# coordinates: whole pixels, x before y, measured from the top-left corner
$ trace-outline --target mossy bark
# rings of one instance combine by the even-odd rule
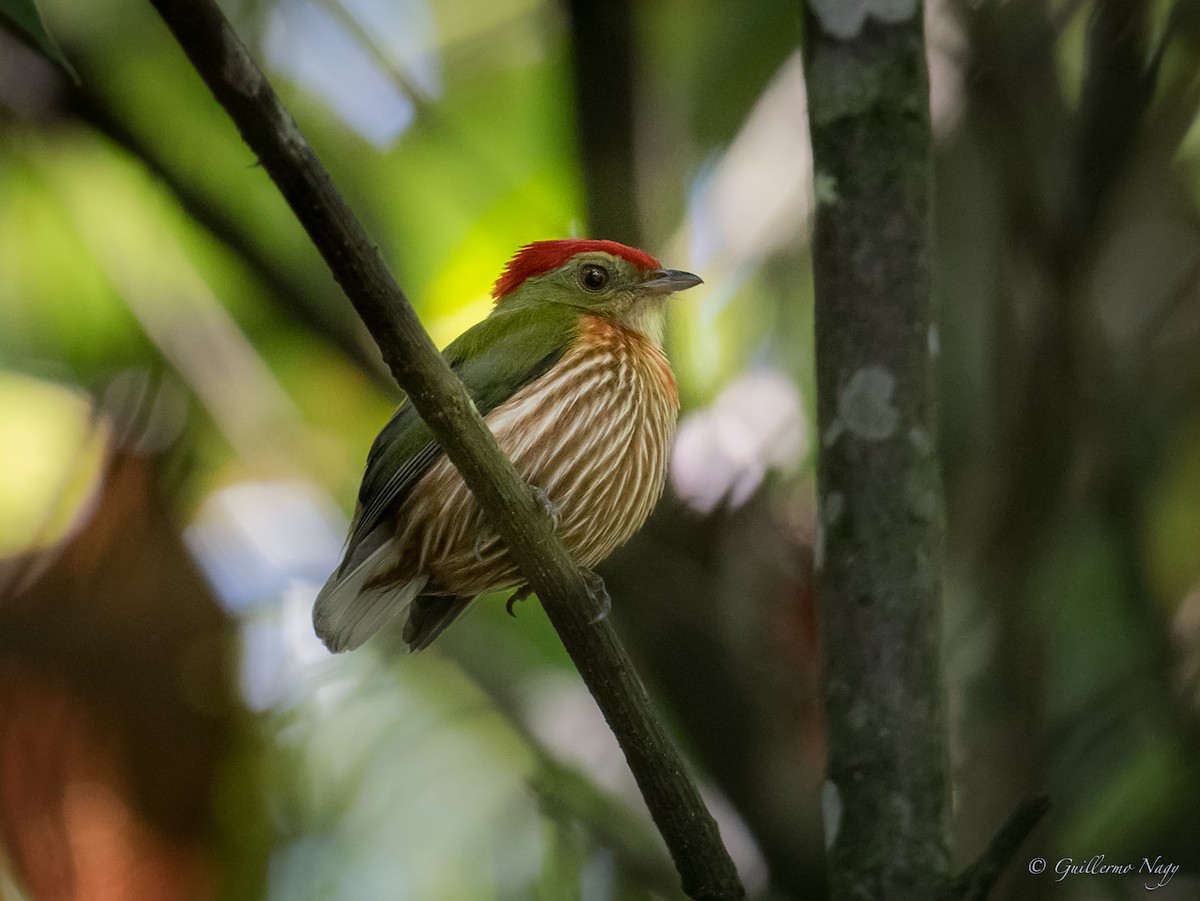
[[[833,36],[816,13],[809,15],[806,72],[818,203],[813,246],[818,384],[820,532],[818,589],[828,753],[825,811],[833,899],[929,901],[947,880],[947,739],[940,649],[942,496],[935,454],[932,360],[937,348],[930,269],[930,127],[923,26],[919,10],[903,21],[884,24],[870,18],[854,35]]]

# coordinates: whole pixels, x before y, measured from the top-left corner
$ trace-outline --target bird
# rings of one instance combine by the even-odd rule
[[[526,243],[509,261],[492,287],[493,307],[489,314],[442,351],[515,469],[531,487],[574,561],[588,571],[640,529],[663,493],[679,407],[677,384],[663,349],[666,301],[672,294],[703,283],[691,272],[665,268],[647,252],[611,240],[561,239]],[[422,651],[483,594],[515,588],[509,603],[530,593],[501,539],[490,529],[472,493],[406,397],[371,446],[342,559],[314,601],[313,622],[317,635],[333,653],[352,650],[403,615],[402,638],[409,651]]]

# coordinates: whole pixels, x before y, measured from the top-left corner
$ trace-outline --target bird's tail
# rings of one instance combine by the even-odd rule
[[[467,611],[479,597],[466,598],[426,595],[416,597],[410,606],[402,637],[413,653],[424,649],[447,628]]]
[[[334,653],[356,649],[390,620],[407,610],[429,580],[423,575],[402,584],[379,584],[379,578],[395,563],[388,553],[391,548],[386,541],[366,554],[354,553],[329,578],[317,596],[313,610],[313,622],[316,633],[330,650]]]

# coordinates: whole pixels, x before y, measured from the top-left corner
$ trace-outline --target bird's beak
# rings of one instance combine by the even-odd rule
[[[657,269],[647,273],[646,280],[640,286],[641,291],[654,294],[667,294],[687,289],[703,283],[702,279],[698,276],[687,271],[664,269]]]

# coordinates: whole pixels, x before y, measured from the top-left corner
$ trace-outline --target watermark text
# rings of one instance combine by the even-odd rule
[[[1130,862],[1110,862],[1103,853],[1087,859],[1062,858],[1053,864],[1052,873],[1055,882],[1062,882],[1069,877],[1080,876],[1134,876],[1143,878],[1145,888],[1151,892],[1167,885],[1180,869],[1178,864],[1165,860],[1160,856],[1146,857]],[[1030,860],[1027,867],[1029,874],[1040,875],[1050,869],[1050,863],[1044,858],[1037,857]]]

